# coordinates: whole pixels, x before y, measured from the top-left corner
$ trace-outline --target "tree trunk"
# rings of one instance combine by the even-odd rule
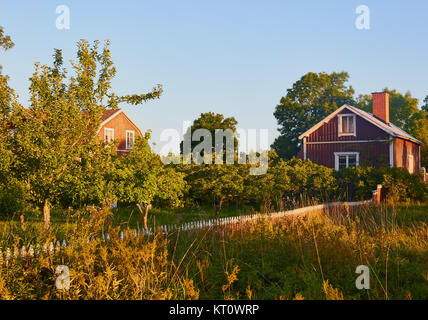
[[[49,229],[50,225],[50,206],[48,200],[45,200],[43,209],[44,223],[44,228],[45,230]]]
[[[137,206],[141,214],[143,222],[144,229],[148,229],[148,214],[150,208],[151,210],[151,205],[149,204],[145,204],[144,207],[144,211],[140,204],[137,204]]]
[[[221,210],[222,204],[224,200],[224,198],[220,198],[218,202],[216,202],[215,207],[215,212],[216,218],[219,218]]]
[[[20,217],[20,222],[21,230],[24,231],[25,231],[25,219],[24,214],[21,214]]]

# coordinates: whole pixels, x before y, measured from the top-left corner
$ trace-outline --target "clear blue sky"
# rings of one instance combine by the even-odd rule
[[[11,85],[19,93],[21,102],[27,103],[29,78],[33,71],[35,61],[50,65],[54,47],[63,49],[66,60],[74,59],[78,39],[97,40],[111,39],[113,56],[118,72],[113,86],[118,94],[147,92],[157,83],[163,84],[165,92],[161,99],[150,102],[141,107],[123,106],[129,115],[144,129],[153,129],[153,141],[158,141],[160,133],[165,128],[182,128],[182,120],[194,120],[202,112],[212,111],[236,118],[243,129],[269,128],[271,142],[277,134],[273,111],[280,98],[292,84],[307,72],[319,72],[346,71],[350,73],[350,83],[358,93],[366,94],[387,87],[394,88],[403,93],[409,90],[413,96],[421,100],[428,94],[428,1],[383,1],[379,0],[271,1],[201,1],[93,1],[16,1],[2,0],[0,4],[0,24],[13,39],[16,45],[12,50],[0,54],[0,63],[11,78]],[[356,7],[363,4],[371,9],[371,30],[359,30],[355,27]],[[56,6],[63,4],[70,8],[71,30],[56,30]]]

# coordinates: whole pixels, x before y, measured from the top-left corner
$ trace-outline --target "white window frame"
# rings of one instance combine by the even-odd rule
[[[335,169],[336,171],[339,170],[339,156],[346,156],[346,166],[348,169],[349,165],[349,158],[348,156],[353,155],[357,156],[356,157],[356,167],[360,166],[359,165],[359,152],[334,152],[335,162]]]
[[[415,172],[415,167],[414,156],[409,154],[408,157],[408,169],[409,173],[414,174]],[[409,165],[412,164],[412,166]]]
[[[347,114],[339,114],[338,117],[338,135],[339,137],[344,136],[356,136],[356,115],[351,113]],[[345,117],[352,117],[353,119],[353,129],[354,129],[352,133],[346,133],[342,132],[342,118]]]
[[[104,142],[109,143],[113,141],[114,141],[114,128],[104,128]],[[107,132],[111,132],[111,140],[109,141],[107,141]]]
[[[133,130],[126,130],[126,150],[130,150],[133,149],[133,146],[129,144],[128,139],[128,133],[132,133],[133,137],[133,141],[132,143],[136,142],[135,141],[135,131]]]

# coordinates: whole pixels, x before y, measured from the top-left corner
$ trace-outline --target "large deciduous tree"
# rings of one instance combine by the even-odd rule
[[[223,114],[209,113],[202,113],[199,118],[194,121],[191,127],[184,136],[184,140],[180,146],[182,155],[186,158],[186,152],[183,153],[184,145],[186,143],[191,146],[190,152],[195,152],[194,148],[200,143],[205,143],[208,141],[194,141],[190,134],[199,129],[204,129],[209,134],[211,139],[207,144],[208,150],[203,150],[199,155],[203,157],[208,157],[212,164],[208,164],[194,163],[182,166],[181,169],[186,175],[186,180],[189,185],[189,192],[194,200],[212,204],[217,218],[220,214],[225,201],[235,199],[242,195],[244,180],[244,166],[236,164],[237,160],[237,152],[238,143],[236,135],[237,120],[233,117],[225,118]],[[227,150],[227,144],[225,136],[216,141],[216,130],[230,131],[233,142],[233,150]],[[227,151],[232,151],[231,163],[225,164]],[[221,153],[222,163],[216,163],[216,151]],[[216,146],[220,147],[216,150]]]
[[[191,133],[199,129],[205,129],[209,131],[211,135],[212,141],[208,142],[212,146],[211,153],[215,153],[215,140],[216,130],[224,130],[222,131],[230,130],[235,133],[236,132],[237,120],[233,117],[225,118],[223,114],[219,114],[211,112],[201,113],[200,117],[194,121],[191,127],[187,131],[184,136],[184,141],[181,142],[180,147],[180,151],[183,155],[183,147],[186,142],[190,145],[190,152],[192,152],[195,146],[199,144],[199,141],[192,141]],[[234,136],[234,151],[236,151],[238,146],[238,141],[236,136]],[[225,138],[222,139],[224,149],[226,144]],[[216,142],[221,143],[221,140]]]
[[[145,101],[159,97],[162,92],[160,84],[147,94],[119,96],[111,92],[111,82],[116,73],[111,56],[109,42],[100,50],[98,40],[91,46],[87,41],[83,40],[77,44],[77,60],[72,62],[73,76],[68,76],[67,72],[63,66],[63,59],[61,50],[56,50],[54,56],[54,62],[52,67],[36,63],[36,69],[30,80],[30,105],[28,109],[20,108],[15,112],[12,122],[16,130],[15,145],[18,167],[17,171],[21,180],[25,182],[34,201],[43,207],[44,219],[44,227],[49,227],[51,205],[59,201],[73,177],[72,174],[80,170],[95,158],[102,156],[101,147],[97,141],[96,133],[100,124],[102,112],[106,109],[117,108],[118,104],[122,102],[133,104],[139,104]],[[91,183],[100,182],[103,176],[97,175]]]
[[[280,104],[276,106],[274,115],[278,122],[280,135],[273,143],[272,148],[277,152],[280,157],[288,159],[298,154],[299,144],[298,136],[338,108],[345,104],[353,104],[354,89],[346,84],[349,78],[348,72],[333,73],[329,74],[323,72],[319,73],[313,73],[311,72],[306,74],[293,84],[293,88],[287,89],[287,96],[280,98]]]
[[[2,67],[0,64],[0,182],[4,182],[10,167],[12,154],[9,146],[10,140],[10,116],[14,106],[17,104],[16,95],[12,89],[8,86],[8,77],[2,74]],[[9,36],[5,35],[2,27],[0,27],[0,48],[6,51],[13,47],[14,45]]]
[[[113,180],[118,194],[118,198],[126,202],[135,203],[140,211],[144,228],[148,227],[147,223],[148,213],[154,200],[175,207],[182,206],[181,200],[186,187],[183,173],[175,171],[173,167],[165,166],[161,161],[160,156],[152,152],[148,143],[151,134],[147,132],[144,138],[138,138],[134,144],[132,152],[127,156],[117,158],[117,164],[114,173]]]
[[[428,118],[428,94],[423,101],[424,104],[423,104],[421,109],[425,111]]]
[[[0,64],[0,182],[5,180],[6,175],[9,171],[11,163],[11,158],[13,155],[10,148],[11,138],[11,126],[10,124],[12,111],[18,106],[17,96],[13,89],[8,84],[9,77],[2,74],[2,67]],[[2,27],[0,25],[0,49],[6,51],[12,48],[14,44],[9,36],[5,35]]]
[[[17,179],[13,169],[17,165],[15,156],[13,150],[13,128],[11,124],[11,118],[13,113],[19,106],[18,98],[16,93],[9,85],[9,76],[2,74],[2,67],[0,64],[0,214],[12,214],[23,209],[23,205],[25,204],[26,196],[22,183]],[[13,48],[14,44],[9,36],[4,34],[3,28],[0,26],[0,51],[6,51]]]
[[[213,205],[216,218],[220,216],[221,210],[225,201],[237,199],[243,196],[244,184],[244,178],[248,171],[247,166],[234,164],[193,164],[189,165],[184,165],[182,169],[186,176],[186,180],[189,185],[189,193],[193,199]]]

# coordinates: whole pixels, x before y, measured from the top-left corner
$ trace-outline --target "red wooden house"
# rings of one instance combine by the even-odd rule
[[[344,105],[298,137],[302,140],[303,147],[299,157],[309,159],[313,162],[337,170],[341,168],[361,165],[372,166],[391,166],[407,168],[410,173],[417,173],[420,169],[420,152],[421,142],[396,126],[389,121],[389,94],[385,92],[373,93],[373,114],[352,106]]]
[[[101,119],[101,123],[96,134],[99,142],[109,142],[114,141],[116,142],[117,150],[117,154],[128,154],[132,149],[132,145],[137,137],[144,137],[143,131],[139,127],[122,109],[110,109],[108,110],[104,110]],[[26,109],[28,116],[32,116],[32,112],[30,109]],[[10,129],[14,131],[13,125],[10,125]]]
[[[98,130],[97,134],[99,141],[103,141],[108,142],[113,141],[117,141],[117,154],[124,154],[128,153],[131,149],[136,137],[143,137],[143,133],[141,129],[126,114],[122,109],[116,109],[114,110],[104,110],[102,117],[102,122]]]

